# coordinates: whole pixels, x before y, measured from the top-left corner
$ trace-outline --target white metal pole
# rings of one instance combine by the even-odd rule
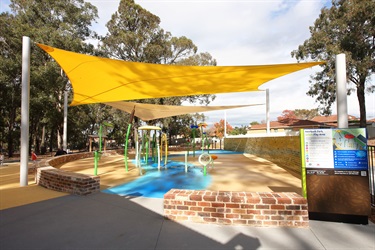
[[[64,92],[64,116],[63,133],[63,150],[66,151],[67,151],[67,124],[68,106],[68,92],[66,89]]]
[[[337,122],[338,128],[348,128],[348,123],[347,102],[347,88],[346,83],[347,85],[346,74],[346,61],[345,54],[339,54],[337,55],[336,56],[336,88],[337,110]]]
[[[267,134],[271,133],[270,132],[270,108],[269,93],[269,89],[266,89],[266,118]]]
[[[22,61],[22,89],[21,98],[22,96],[21,105],[21,140],[20,163],[20,186],[28,186],[28,173],[29,151],[29,107],[30,85],[30,57],[31,43],[29,37],[23,36]]]

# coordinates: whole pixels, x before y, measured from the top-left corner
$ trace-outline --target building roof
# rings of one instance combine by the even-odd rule
[[[310,120],[322,123],[337,123],[338,117],[337,119],[337,115],[332,115],[328,116],[316,116]],[[356,121],[360,119],[356,117],[351,115],[348,115],[348,121]]]

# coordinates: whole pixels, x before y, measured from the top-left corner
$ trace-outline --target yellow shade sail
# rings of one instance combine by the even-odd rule
[[[262,105],[262,104],[233,105],[229,106],[184,106],[162,105],[149,104],[130,102],[124,102],[107,102],[103,104],[105,104],[126,112],[132,113],[133,109],[135,110],[134,115],[144,121],[148,121],[150,120],[157,119],[185,114],[221,110],[239,108],[247,107],[251,106]]]
[[[74,96],[71,105],[78,105],[94,103],[114,102],[116,101],[166,97],[239,92],[257,91],[259,86],[266,82],[293,72],[325,63],[319,62],[267,65],[251,66],[186,66],[153,64],[123,61],[119,60],[98,57],[76,53],[55,48],[41,44],[36,44],[53,57],[61,67],[68,77],[73,87]]]

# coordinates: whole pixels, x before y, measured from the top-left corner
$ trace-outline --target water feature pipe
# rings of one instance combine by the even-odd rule
[[[203,128],[206,128],[207,127],[207,123],[201,122],[203,123],[199,123],[198,126],[199,128],[200,126],[201,132],[201,136],[202,148],[202,152],[203,154],[204,146],[204,139],[205,139],[204,137]]]
[[[207,172],[207,166],[212,160],[211,155],[207,153],[204,153],[199,156],[198,160],[203,166],[203,175],[206,176]]]
[[[131,129],[134,116],[135,112],[135,106],[134,106],[131,114],[129,120],[127,132],[126,137],[125,144],[124,153],[125,169],[127,173],[128,171],[128,143]],[[137,148],[137,145],[136,146]]]
[[[192,144],[193,148],[193,157],[195,157],[195,143],[196,133],[196,129],[199,127],[196,125],[192,125],[189,127],[191,127],[193,135],[193,140]]]
[[[145,161],[147,165],[148,163],[148,159],[149,143],[149,139],[148,132],[152,130],[155,130],[155,134],[157,130],[161,130],[161,128],[157,126],[141,126],[143,127],[139,127],[138,130],[141,130],[143,135],[142,138],[142,145],[145,145],[146,152],[146,157]],[[140,155],[142,152],[142,147],[144,146],[141,146],[140,149]],[[160,161],[160,155],[158,155],[158,161]]]
[[[185,152],[185,173],[189,172],[186,170],[188,170],[187,159],[187,152]]]

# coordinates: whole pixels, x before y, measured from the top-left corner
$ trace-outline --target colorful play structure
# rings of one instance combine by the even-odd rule
[[[135,131],[136,149],[136,156],[135,154],[136,165],[139,170],[139,174],[143,176],[143,171],[142,164],[146,165],[152,164],[157,162],[157,167],[160,172],[161,166],[161,160],[164,159],[163,167],[167,169],[168,157],[168,141],[166,133],[161,133],[161,128],[157,126],[152,126],[146,125],[140,127]],[[208,125],[205,123],[200,123],[197,125],[193,125],[191,126],[193,134],[193,141],[192,145],[193,149],[193,155],[195,158],[195,129],[200,128],[201,132],[202,142],[202,151],[199,157],[199,161],[203,166],[203,174],[206,175],[207,173],[207,167],[213,167],[214,161],[218,157],[215,155],[210,155],[209,152],[204,152],[205,144],[208,149],[210,145],[206,133],[202,130]],[[188,150],[185,154],[185,172],[189,171],[188,170],[188,161],[187,163]],[[126,150],[125,153],[125,161],[127,162],[128,158]]]
[[[138,131],[142,132],[141,133],[141,142],[136,141],[136,148],[138,149],[136,152],[136,160],[140,175],[142,175],[142,162],[148,165],[149,159],[150,161],[149,157],[151,154],[151,161],[154,163],[157,157],[158,170],[160,170],[161,165],[160,164],[160,157],[161,159],[159,144],[157,138],[157,131],[161,131],[161,128],[157,126],[143,126],[138,128]],[[138,138],[138,132],[137,134],[136,138],[137,136]],[[153,131],[153,133],[150,132]]]
[[[168,157],[168,141],[167,134],[161,132],[161,128],[157,126],[152,126],[146,125],[134,130],[135,149],[136,149],[135,159],[136,165],[139,171],[139,175],[143,175],[144,170],[142,164],[147,166],[149,163],[153,164],[157,162],[157,167],[160,172],[161,166],[161,162],[163,159],[163,167],[167,169]],[[196,129],[200,128],[201,140],[201,153],[199,157],[199,161],[203,166],[203,175],[207,175],[207,167],[213,167],[214,161],[218,157],[209,154],[209,148],[210,144],[208,139],[207,134],[204,130],[207,126],[207,124],[202,122],[197,125],[191,125],[193,137],[192,143],[193,157],[195,157],[196,137]],[[102,152],[102,148],[103,126],[108,127],[112,127],[110,123],[103,122],[99,127],[98,135],[99,139],[99,149],[94,152],[94,175],[98,176],[98,167]],[[131,114],[128,125],[124,149],[124,153],[125,171],[128,171],[128,161],[129,159],[128,154],[129,140],[132,124],[134,118],[135,108],[134,108]],[[188,172],[188,160],[189,149],[185,154],[185,172]],[[204,152],[205,147],[207,147],[208,152]]]

